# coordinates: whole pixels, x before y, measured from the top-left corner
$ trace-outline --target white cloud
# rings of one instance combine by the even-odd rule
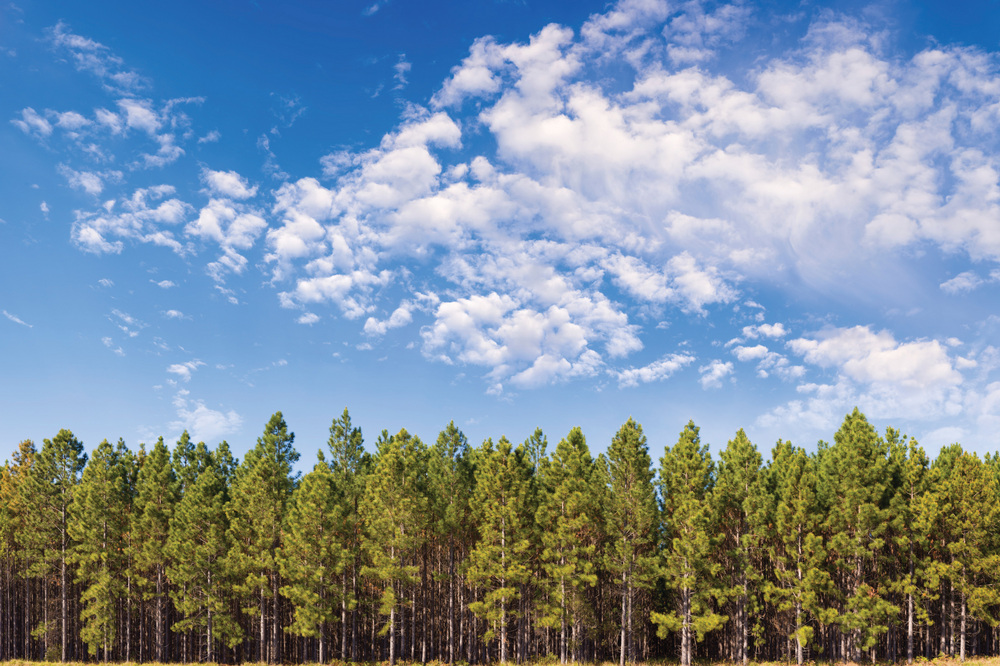
[[[749,339],[755,339],[762,337],[774,339],[783,337],[788,334],[783,324],[779,322],[774,324],[768,324],[764,323],[757,325],[747,326],[742,329],[742,335]]]
[[[364,331],[366,335],[374,337],[384,336],[387,331],[391,329],[403,327],[412,322],[412,304],[404,301],[386,320],[380,320],[370,317],[366,320],[364,327]]]
[[[233,199],[242,200],[256,196],[257,186],[249,187],[246,179],[234,171],[215,171],[203,167],[201,174],[202,181],[209,187],[214,194]]]
[[[186,382],[190,381],[191,374],[200,367],[205,365],[205,363],[196,359],[196,360],[180,363],[172,364],[167,368],[167,372],[178,376],[182,381]]]
[[[198,144],[214,143],[219,141],[221,137],[221,133],[217,130],[213,130],[204,136],[198,139]]]
[[[98,282],[102,287],[109,288],[115,285],[112,279],[106,278],[101,278]]]
[[[97,196],[103,191],[105,182],[117,183],[121,181],[123,177],[122,171],[106,171],[102,172],[88,171],[77,171],[61,163],[58,168],[59,172],[66,178],[71,187],[82,190],[92,195]]]
[[[664,357],[646,366],[635,368],[631,368],[617,372],[619,387],[633,387],[640,384],[661,381],[670,377],[677,372],[694,361],[695,357],[689,354],[679,354],[675,353]]]
[[[873,417],[926,421],[943,417],[954,418],[968,408],[962,406],[972,392],[964,389],[965,379],[959,369],[970,365],[949,357],[946,346],[933,339],[899,343],[887,330],[876,333],[867,327],[858,326],[850,328],[828,329],[813,336],[788,341],[788,347],[808,364],[834,372],[831,383],[806,382],[796,388],[804,398],[792,401],[767,413],[759,420],[763,425],[784,423],[783,427],[792,428],[798,424],[816,431],[835,427],[838,420],[855,406],[863,405],[865,413]]]
[[[52,133],[53,129],[49,121],[40,115],[32,107],[26,107],[21,112],[21,118],[10,121],[23,132],[30,135],[33,134],[40,138],[48,138]]]
[[[151,280],[155,285],[163,289],[167,289],[175,287],[176,285],[172,280],[167,280],[155,281]]]
[[[703,389],[718,388],[722,387],[722,380],[733,373],[733,366],[732,362],[724,362],[720,360],[713,360],[709,364],[699,367],[699,372],[701,375],[699,381]]]
[[[173,403],[177,411],[177,420],[171,422],[169,427],[175,431],[187,430],[194,441],[216,442],[239,431],[243,423],[243,418],[233,410],[223,411],[210,408],[205,405],[204,401],[191,399],[187,390],[179,390],[174,398]]]
[[[163,316],[168,319],[184,319],[185,315],[180,311],[174,309],[163,311]]]
[[[105,347],[109,349],[119,356],[125,356],[124,350],[119,346],[115,346],[115,345],[111,337],[103,337],[101,340]]]
[[[320,317],[314,313],[308,312],[302,315],[297,319],[297,323],[307,325],[311,325],[319,321]]]
[[[1000,282],[1000,269],[993,269],[985,278],[973,271],[967,271],[960,273],[954,277],[940,284],[941,290],[949,294],[954,295],[966,292],[972,292],[984,284]]]
[[[951,294],[955,294],[973,291],[983,283],[982,279],[975,273],[971,271],[966,271],[940,284],[941,290]]]
[[[145,87],[147,81],[135,71],[125,68],[122,59],[112,53],[109,48],[93,40],[69,32],[68,26],[61,21],[49,31],[49,38],[54,46],[68,52],[77,70],[88,72],[98,77],[109,90],[120,92],[134,91]]]
[[[394,66],[394,78],[396,84],[394,89],[399,90],[405,88],[408,83],[407,79],[407,75],[412,68],[412,64],[406,60],[405,54],[400,54],[398,60]]]
[[[145,323],[129,314],[118,309],[113,309],[111,315],[107,318],[130,338],[134,338],[138,336],[140,331],[148,326]]]
[[[187,217],[192,209],[190,205],[174,197],[175,190],[172,186],[162,185],[134,190],[131,197],[112,200],[99,210],[89,213],[77,211],[70,235],[81,250],[96,253],[120,253],[124,248],[124,240],[166,247],[179,254],[184,254],[184,248],[172,229]]]
[[[17,316],[5,310],[2,311],[3,316],[12,322],[29,328],[33,328],[33,325],[27,323]]]

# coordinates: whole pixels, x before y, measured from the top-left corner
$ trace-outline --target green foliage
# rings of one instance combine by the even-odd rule
[[[325,625],[334,621],[336,609],[339,602],[338,588],[331,584],[344,569],[344,552],[338,545],[336,539],[337,530],[343,520],[334,485],[334,478],[325,462],[321,461],[306,475],[293,495],[289,508],[285,537],[278,555],[279,570],[286,582],[279,591],[293,604],[294,620],[286,630],[300,636],[319,637]]]
[[[81,597],[83,604],[81,637],[86,644],[91,655],[96,655],[99,648],[103,648],[106,656],[109,647],[113,647],[116,641],[116,606],[126,592],[124,575],[127,565],[127,532],[132,500],[129,476],[132,457],[122,442],[116,450],[105,439],[95,450],[83,472],[82,479],[76,490],[70,510],[69,534],[74,543],[69,559],[76,565],[76,582],[85,585]]]

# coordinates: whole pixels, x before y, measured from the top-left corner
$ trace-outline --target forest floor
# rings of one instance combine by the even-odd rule
[[[967,657],[964,664],[956,658],[940,657],[933,659],[918,658],[913,661],[918,666],[1000,666],[1000,656],[996,657]],[[195,664],[144,662],[129,661],[125,662],[69,661],[59,666],[94,666],[98,664],[114,664],[114,666],[227,666],[211,662],[199,662]],[[389,661],[357,662],[345,662],[334,659],[322,664],[311,662],[294,666],[388,666]],[[61,662],[35,661],[26,661],[22,659],[13,659],[9,661],[0,661],[0,666],[50,666]],[[871,666],[871,662],[831,662],[821,661],[805,661],[806,666],[817,666],[822,663],[832,666]],[[637,662],[631,666],[677,666],[678,661],[664,659],[645,662]],[[554,666],[560,663],[557,658],[544,657],[528,662],[526,666]],[[447,662],[439,661],[428,661],[425,665],[400,659],[396,661],[397,666],[447,666]],[[751,661],[749,666],[793,666],[794,661]],[[618,661],[605,661],[597,663],[583,662],[571,662],[566,666],[618,666]],[[696,659],[695,666],[735,666],[731,661],[704,661]],[[247,662],[239,666],[269,666],[265,663]],[[458,661],[454,666],[469,666],[468,662]],[[894,662],[880,662],[875,666],[888,666]],[[518,666],[513,662],[508,662],[510,666]],[[895,662],[900,666],[907,662]]]
[[[963,665],[957,658],[943,657],[930,660],[919,658],[913,662],[919,666],[1000,666],[1000,657],[968,657]],[[67,662],[60,666],[92,666],[103,663],[109,663],[118,666],[185,666],[180,663],[159,664],[154,662],[81,662]],[[296,666],[388,666],[388,661],[376,662],[341,662],[337,660],[331,660],[325,664],[311,663]],[[18,660],[0,661],[0,666],[49,666],[60,662],[47,662]],[[871,666],[871,663],[811,661],[806,662],[807,666],[816,666],[820,664],[829,664],[833,666]],[[668,660],[657,660],[653,661],[637,663],[632,666],[675,666],[680,662]],[[750,666],[791,666],[795,662],[779,661],[750,661]],[[527,666],[555,666],[559,660],[549,657],[528,662]],[[734,666],[733,662],[718,662],[695,660],[695,666]],[[613,662],[587,663],[572,663],[568,666],[618,666],[618,661]],[[397,666],[420,666],[420,662],[412,662],[397,660]],[[447,662],[428,661],[426,666],[447,666]],[[194,665],[190,664],[186,666],[225,666],[221,664],[209,663],[199,663]],[[247,662],[240,666],[269,666],[265,663]],[[892,662],[877,662],[877,666],[887,666]],[[470,666],[465,662],[456,662],[456,666]],[[515,662],[509,662],[509,666],[516,666]],[[897,662],[901,665],[906,662]]]

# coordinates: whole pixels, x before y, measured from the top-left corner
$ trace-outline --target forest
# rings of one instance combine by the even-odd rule
[[[171,448],[162,438],[150,447],[103,441],[88,454],[73,432],[62,430],[39,446],[24,440],[0,471],[0,660],[270,663],[353,661],[523,662],[535,660],[633,662],[708,659],[744,664],[754,660],[875,662],[998,654],[1000,599],[1000,458],[947,446],[931,461],[917,441],[890,427],[882,434],[855,408],[831,439],[806,448],[779,439],[766,458],[740,429],[713,459],[693,422],[663,447],[656,467],[641,425],[630,418],[596,458],[577,427],[551,447],[540,429],[518,444],[503,437],[473,446],[452,422],[429,445],[406,431],[380,433],[370,453],[346,410],[331,423],[329,440],[309,473],[294,473],[299,456],[281,411],[273,415],[243,460],[235,459],[225,441],[212,448],[183,434]]]

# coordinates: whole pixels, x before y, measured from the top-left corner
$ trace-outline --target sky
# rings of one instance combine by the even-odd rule
[[[175,441],[183,430],[213,446],[224,438],[239,457],[252,447],[272,413],[282,410],[307,469],[345,407],[371,448],[380,431],[406,429],[430,443],[451,420],[476,444],[489,437],[523,441],[539,426],[552,445],[578,425],[596,454],[631,415],[643,425],[655,461],[691,419],[716,454],[741,427],[767,456],[779,437],[810,449],[833,436],[846,414],[857,406],[881,431],[890,426],[918,439],[932,455],[952,441],[985,455],[1000,446],[1000,2],[830,2],[499,1],[381,0],[62,3],[14,0],[0,9],[0,460],[25,439],[41,441],[68,427],[92,450],[104,438],[129,444]]]

